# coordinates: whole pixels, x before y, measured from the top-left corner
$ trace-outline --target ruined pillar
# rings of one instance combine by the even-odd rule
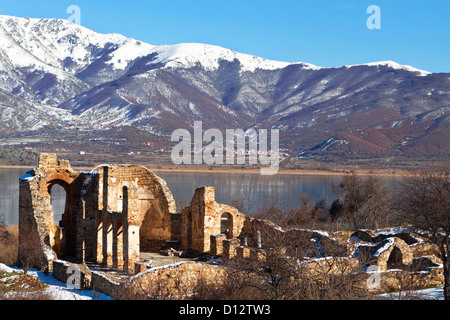
[[[102,201],[103,199],[102,208],[102,219],[103,223],[102,234],[102,263],[106,265],[107,265],[108,261],[108,228],[109,230],[108,215],[107,207],[108,201],[108,166],[104,166],[103,169],[103,196]]]
[[[123,186],[123,203],[122,207],[123,229],[123,259],[124,263],[123,268],[124,272],[128,273],[132,271],[129,267],[129,241],[128,236],[129,238],[128,225],[128,186]]]
[[[250,248],[248,247],[240,246],[236,248],[236,255],[238,259],[243,260],[245,258],[249,258],[250,256]]]
[[[223,241],[226,240],[226,236],[224,234],[221,234],[217,235],[211,235],[210,244],[210,254],[214,256],[217,256],[222,255],[223,251]]]
[[[118,268],[118,220],[117,212],[113,217],[112,230],[112,256],[113,268],[116,269]]]
[[[86,260],[86,225],[86,204],[84,199],[80,199],[80,205],[81,215],[76,221],[77,226],[76,231],[76,237],[77,241],[76,250],[76,260],[78,261],[85,262]]]
[[[256,236],[257,243],[256,245],[258,249],[261,249],[262,248],[262,244],[261,233],[258,229],[257,234],[257,238]]]
[[[227,239],[223,241],[223,255],[228,259],[233,259],[235,256],[236,258],[237,250],[238,246],[239,248],[239,240],[235,239]]]
[[[140,250],[139,225],[134,222],[133,220],[129,220],[130,212],[130,200],[129,187],[124,185],[123,190],[123,210],[122,214],[123,224],[123,247],[122,251],[123,259],[123,268],[125,272],[130,273],[134,273],[134,267],[135,261],[138,261],[140,257]]]

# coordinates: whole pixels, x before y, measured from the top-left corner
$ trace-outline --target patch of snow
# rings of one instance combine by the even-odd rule
[[[188,263],[188,261],[180,261],[182,262],[177,262],[170,264],[159,266],[154,267],[146,269],[146,270],[131,277],[129,281],[131,282],[135,279],[142,276],[143,274],[151,272],[157,270],[168,268],[176,267],[186,263]]]
[[[349,68],[357,66],[385,66],[398,70],[404,70],[418,74],[420,76],[426,76],[432,73],[424,70],[421,70],[408,65],[402,65],[397,63],[393,61],[381,61],[377,62],[373,62],[364,64],[348,65],[343,66]]]
[[[377,257],[382,253],[390,248],[394,243],[394,239],[392,238],[387,238],[386,241],[387,239],[386,243],[375,252],[374,257]]]
[[[398,233],[405,232],[409,230],[408,227],[391,227],[387,228],[383,228],[374,230],[374,232],[376,235],[385,234],[383,235],[388,235]],[[369,231],[366,229],[360,229],[363,231]]]
[[[408,300],[412,299],[423,300],[444,300],[444,291],[442,286],[440,287],[432,288],[417,290],[409,291],[405,291],[390,293],[383,294],[376,296],[382,299],[393,300],[408,299]]]
[[[47,275],[40,271],[32,269],[28,271],[28,275],[38,278],[47,286],[43,292],[50,295],[54,300],[113,300],[111,297],[105,294],[91,290],[78,290],[69,288],[65,283],[59,281],[53,277],[51,272]],[[7,265],[0,263],[0,271],[9,273],[16,272],[23,272],[23,270],[19,268],[15,267],[10,267]]]
[[[393,121],[392,125],[390,126],[393,128],[401,125],[403,121],[401,120],[396,120],[398,121]]]
[[[101,272],[93,271],[91,272],[94,273],[100,277],[106,280],[106,281],[115,285],[118,286],[121,284],[117,282],[112,280],[102,273]]]
[[[281,69],[286,67],[292,63],[287,62],[275,61],[237,52],[232,50],[217,46],[197,43],[183,43],[175,45],[158,46],[156,50],[158,57],[154,62],[166,63],[166,68],[193,67],[199,64],[206,70],[213,71],[218,69],[220,65],[220,60],[231,62],[235,60],[239,61],[242,67],[241,71],[246,71],[253,72],[257,69],[272,70]],[[304,64],[306,68],[312,68],[312,65]]]
[[[141,57],[149,55],[155,52],[156,46],[141,42],[134,39],[127,39],[119,48],[110,54],[111,58],[107,63],[112,64],[114,69],[124,69],[128,66],[129,62]]]
[[[16,268],[9,267],[8,265],[0,263],[0,271],[6,272],[8,273],[17,272],[18,269]]]
[[[46,257],[49,261],[52,260],[54,260],[56,257],[56,255],[54,251],[50,247],[46,246],[44,246],[43,249],[44,253]]]
[[[35,177],[35,176],[28,173],[26,173],[26,174],[20,177],[19,180],[22,181],[30,181],[34,179]]]

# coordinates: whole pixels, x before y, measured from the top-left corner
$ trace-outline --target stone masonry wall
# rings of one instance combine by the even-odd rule
[[[181,217],[181,247],[185,249],[189,248],[199,252],[209,252],[211,248],[210,241],[212,235],[218,235],[222,233],[222,218],[228,218],[228,227],[226,234],[228,239],[234,239],[239,236],[243,227],[247,217],[241,213],[235,208],[224,204],[217,203],[215,200],[215,191],[214,187],[209,186],[197,189],[192,199],[190,206],[182,210]]]
[[[19,256],[23,263],[29,263],[33,267],[51,266],[52,261],[61,258],[70,258],[80,262],[86,261],[107,263],[120,268],[127,254],[128,260],[138,259],[140,250],[149,248],[139,248],[140,239],[149,246],[153,243],[162,243],[179,237],[179,231],[175,236],[172,229],[172,222],[176,221],[176,228],[178,232],[180,219],[175,219],[176,207],[173,197],[164,180],[158,177],[146,167],[131,165],[106,165],[98,167],[88,173],[74,171],[67,160],[58,160],[55,154],[40,154],[38,166],[28,172],[20,178],[19,213]],[[55,224],[51,200],[51,187],[56,184],[64,188],[66,195],[65,211],[59,224]],[[127,188],[127,210],[124,209],[124,188]],[[31,259],[32,255],[39,257]]]
[[[19,179],[19,259],[24,260],[33,252],[42,251],[41,263],[47,264],[51,269],[51,261],[57,259],[57,255],[76,256],[78,244],[77,239],[77,225],[80,202],[79,197],[79,187],[83,182],[84,177],[70,167],[68,161],[58,160],[54,154],[40,154],[38,167],[29,171]],[[50,192],[54,183],[62,186],[66,193],[66,206],[59,229],[55,224]],[[38,240],[29,240],[35,233]]]
[[[147,297],[164,297],[170,299],[183,299],[183,297],[187,297],[201,287],[206,288],[209,286],[216,287],[224,282],[226,269],[224,267],[197,262],[181,262],[170,265],[149,269],[131,278],[128,282],[122,284],[123,289],[132,288],[132,292],[137,295],[141,295]]]
[[[176,206],[172,195],[165,182],[145,167],[133,165],[109,165],[96,168],[91,172],[99,174],[99,181],[104,181],[104,183],[100,183],[99,188],[98,204],[99,210],[103,210],[103,202],[107,201],[107,206],[106,210],[109,212],[122,212],[122,192],[123,186],[128,186],[129,190],[129,198],[128,221],[129,225],[136,225],[140,227],[140,239],[167,240],[171,240],[172,235],[171,226],[172,214],[176,213]],[[103,191],[104,186],[107,188],[107,192]],[[144,251],[151,248],[140,248]],[[105,174],[108,174],[105,180]]]

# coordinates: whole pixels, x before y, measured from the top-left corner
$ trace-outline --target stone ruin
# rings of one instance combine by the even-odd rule
[[[296,229],[284,230],[272,223],[243,214],[237,208],[215,202],[215,188],[210,186],[196,189],[190,204],[177,214],[174,198],[165,181],[143,166],[135,165],[101,165],[88,172],[74,171],[67,160],[58,160],[55,154],[40,154],[38,166],[20,178],[19,214],[19,261],[31,252],[39,257],[33,267],[53,269],[53,264],[61,266],[61,261],[100,264],[131,274],[143,271],[139,256],[143,252],[157,252],[164,248],[205,253],[230,259],[261,259],[266,244],[260,233],[282,233],[286,240],[302,238],[308,245],[307,251],[312,265],[311,272],[324,269],[320,264],[330,261],[316,258],[332,253],[330,257],[362,270],[368,266],[377,266],[378,272],[408,266],[440,270],[437,250],[418,237],[405,231],[377,233],[369,230],[360,230],[354,233],[342,233],[330,234],[320,231]],[[64,188],[66,195],[65,211],[59,224],[55,224],[51,200],[51,189],[56,184]]]
[[[135,165],[101,165],[88,172],[74,171],[67,160],[58,160],[56,155],[42,153],[39,158],[38,166],[30,170],[19,179],[20,186],[19,205],[19,260],[32,252],[39,255],[34,267],[46,266],[52,269],[52,261],[62,259],[70,261],[99,263],[132,273],[141,252],[156,251],[164,247],[174,247],[181,250],[190,250],[201,253],[210,251],[210,240],[212,235],[223,235],[225,239],[234,239],[238,237],[248,217],[240,213],[236,208],[215,202],[215,187],[204,187],[196,190],[190,205],[177,214],[174,198],[165,181],[143,166]],[[54,224],[54,214],[51,202],[51,190],[54,185],[59,185],[65,190],[66,196],[65,209],[59,224]]]

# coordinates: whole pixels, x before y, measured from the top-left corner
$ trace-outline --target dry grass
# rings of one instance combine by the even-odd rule
[[[17,261],[18,257],[18,225],[12,226],[5,226],[0,224],[0,263],[11,265],[15,265]]]

